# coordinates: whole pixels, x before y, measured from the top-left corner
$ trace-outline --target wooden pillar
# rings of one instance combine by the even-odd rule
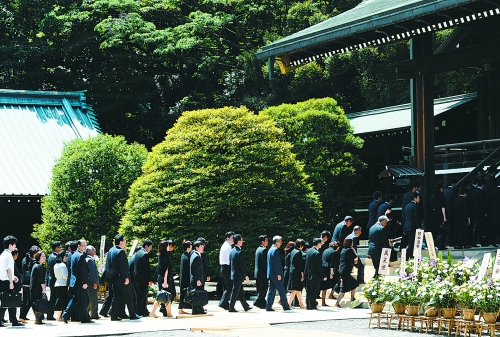
[[[435,170],[434,149],[434,121],[433,90],[434,75],[424,75],[423,71],[423,58],[428,55],[432,55],[432,33],[427,33],[416,36],[410,40],[410,58],[416,61],[417,66],[415,78],[410,80],[410,86],[412,113],[412,153],[416,167],[425,172],[424,176],[420,183],[422,190],[424,213],[424,220],[426,224],[430,224],[430,205],[429,201],[432,194],[434,183]]]

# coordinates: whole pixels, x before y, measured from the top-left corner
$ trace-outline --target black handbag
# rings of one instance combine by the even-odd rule
[[[47,314],[52,311],[51,305],[45,294],[43,294],[41,298],[33,302],[33,311],[41,313]]]
[[[1,301],[0,307],[3,308],[18,308],[22,307],[22,297],[21,293],[7,292],[3,292],[0,296],[0,303]]]
[[[191,289],[190,292],[190,302],[192,306],[203,306],[208,304],[208,294],[206,290],[198,289]]]
[[[171,300],[171,293],[165,290],[162,290],[157,292],[156,301],[158,301],[160,303],[169,303]]]

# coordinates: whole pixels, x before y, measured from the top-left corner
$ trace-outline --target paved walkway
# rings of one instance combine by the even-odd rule
[[[155,318],[146,317],[136,321],[123,320],[119,322],[113,322],[108,318],[102,318],[91,324],[54,322],[50,321],[43,325],[35,325],[33,314],[27,316],[32,319],[26,323],[24,327],[11,327],[8,323],[5,328],[0,328],[0,336],[32,337],[55,336],[101,336],[153,331],[189,330],[220,335],[250,337],[275,334],[273,336],[304,337],[304,331],[287,329],[280,327],[274,327],[270,324],[353,318],[364,318],[368,316],[369,309],[352,309],[348,308],[336,309],[332,307],[322,307],[318,310],[297,309],[290,311],[282,311],[279,305],[274,306],[275,312],[268,312],[261,309],[255,308],[245,313],[237,303],[236,309],[241,311],[237,313],[230,313],[218,307],[216,301],[211,301],[207,307],[209,315],[201,316],[181,315],[175,318]],[[317,333],[323,336],[348,337],[349,334],[324,332],[319,326]],[[176,303],[173,310],[174,315],[177,309]],[[329,300],[328,304],[333,305],[333,300]]]

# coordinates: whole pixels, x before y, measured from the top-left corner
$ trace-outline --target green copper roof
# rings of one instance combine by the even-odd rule
[[[265,59],[269,57],[282,57],[287,66],[296,66],[312,61],[317,57],[326,57],[338,53],[370,46],[374,46],[402,39],[406,39],[418,34],[452,27],[486,17],[500,14],[499,5],[492,1],[476,0],[365,0],[353,9],[265,46],[256,55],[258,59]],[[294,64],[293,59],[302,61]]]
[[[101,131],[93,111],[86,103],[84,94],[80,92],[54,92],[7,90],[0,90],[0,195],[45,195],[52,173],[52,168],[56,158],[60,157],[64,143],[77,138],[85,138],[98,135]]]

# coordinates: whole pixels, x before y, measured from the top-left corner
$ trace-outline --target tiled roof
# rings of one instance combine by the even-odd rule
[[[411,105],[409,104],[395,106],[372,110],[348,114],[345,115],[349,119],[355,134],[364,134],[409,128],[411,125]],[[457,107],[470,101],[477,97],[477,93],[458,95],[434,100],[434,115],[436,116]]]
[[[93,111],[86,103],[84,93],[80,92],[54,92],[7,90],[0,90],[0,195],[43,195],[47,193],[47,187],[50,180],[55,159],[60,157],[64,143],[77,138],[85,139],[89,137],[98,135],[101,131]]]

